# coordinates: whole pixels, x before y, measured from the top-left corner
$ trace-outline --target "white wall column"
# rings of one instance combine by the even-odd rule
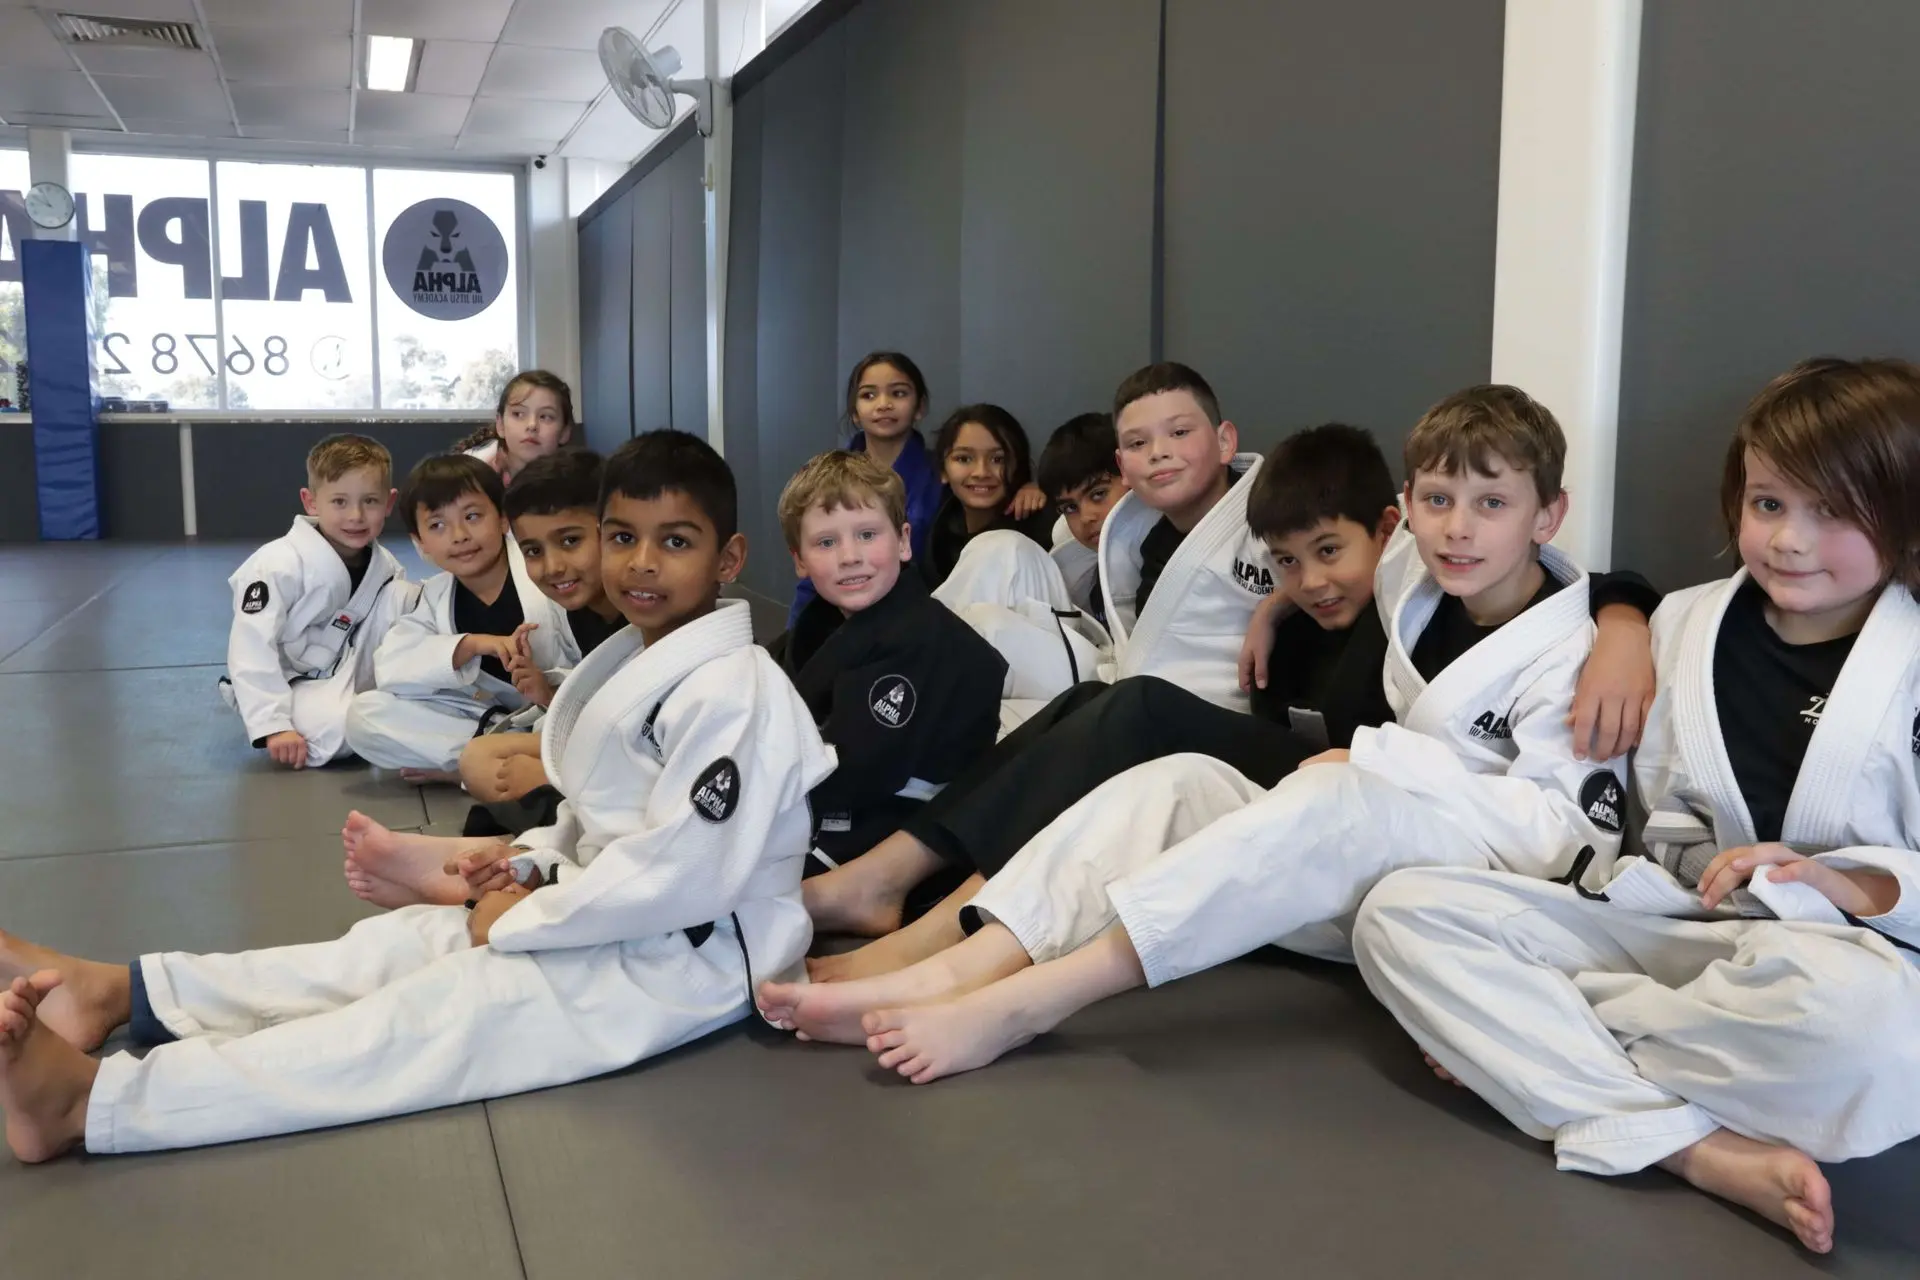
[[[51,181],[71,191],[73,187],[68,174],[71,148],[70,132],[63,129],[30,128],[27,133],[29,172],[29,186]],[[76,239],[78,216],[65,226],[56,230],[32,226],[31,233],[35,238],[69,240]]]
[[[527,167],[530,303],[532,322],[532,349],[526,364],[555,372],[580,394],[579,296],[577,234],[569,203],[568,160],[549,158],[544,168]]]
[[[1569,438],[1565,484],[1571,494],[1571,511],[1557,543],[1596,571],[1610,566],[1620,381],[1620,357],[1642,0],[1506,0],[1492,362],[1492,378],[1521,386],[1554,411]]]
[[[723,52],[720,46],[720,0],[704,0],[704,76],[713,82],[713,127],[704,142],[705,182],[704,215],[706,282],[706,351],[708,439],[715,449],[725,455],[725,405],[726,295],[733,149],[730,70],[722,67]]]

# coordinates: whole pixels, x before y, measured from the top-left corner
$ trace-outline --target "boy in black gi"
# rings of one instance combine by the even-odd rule
[[[810,580],[817,594],[774,648],[839,761],[835,772],[811,792],[816,837],[808,874],[834,867],[877,844],[994,745],[1006,664],[998,652],[961,619],[932,598],[918,576],[900,569],[912,556],[903,485],[897,474],[864,454],[838,450],[813,458],[790,481],[779,499],[779,517],[798,575]]]

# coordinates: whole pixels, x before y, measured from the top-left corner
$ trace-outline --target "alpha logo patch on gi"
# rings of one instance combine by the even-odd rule
[[[729,757],[721,757],[708,767],[696,781],[690,796],[692,807],[699,816],[712,823],[723,823],[731,817],[738,805],[740,788],[740,776],[736,765]]]
[[[1610,833],[1618,834],[1623,830],[1624,791],[1620,782],[1610,770],[1595,770],[1583,782],[1579,795],[1579,803],[1589,819],[1598,827]]]
[[[353,628],[353,620],[350,614],[341,613],[332,621],[331,626],[335,629],[350,632]]]
[[[1486,741],[1511,740],[1512,732],[1508,717],[1490,710],[1482,713],[1477,717],[1469,728],[1469,735],[1474,739]]]
[[[906,677],[899,675],[887,675],[876,681],[869,692],[869,707],[876,721],[888,728],[903,728],[912,718],[917,700],[914,688]]]
[[[1233,566],[1233,574],[1237,584],[1255,595],[1264,596],[1271,594],[1275,586],[1271,570],[1257,563],[1243,561],[1236,556]]]
[[[264,610],[269,602],[269,591],[267,583],[263,580],[257,580],[246,587],[242,598],[241,611],[246,614],[256,614]]]
[[[664,751],[656,735],[655,724],[664,702],[654,705],[639,730],[639,736],[663,762]]]

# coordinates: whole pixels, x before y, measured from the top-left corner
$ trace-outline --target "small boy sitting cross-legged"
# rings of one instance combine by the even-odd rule
[[[744,563],[732,473],[699,437],[664,430],[637,437],[608,459],[601,515],[602,575],[630,626],[573,670],[554,702],[543,745],[548,769],[568,794],[555,825],[526,833],[515,846],[418,837],[439,860],[457,860],[473,889],[473,907],[415,906],[362,920],[339,941],[232,955],[148,954],[130,966],[76,959],[0,934],[0,1102],[8,1145],[25,1162],[45,1161],[80,1146],[98,1154],[202,1145],[350,1123],[558,1085],[624,1067],[735,1022],[752,1011],[748,975],[797,974],[812,931],[798,892],[811,824],[806,796],[834,764],[791,682],[753,641],[746,603],[717,599]],[[96,1060],[87,1054],[122,1023],[153,1050]]]

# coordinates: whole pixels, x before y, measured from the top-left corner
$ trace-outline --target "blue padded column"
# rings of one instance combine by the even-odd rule
[[[21,262],[30,372],[40,537],[44,540],[98,539],[101,535],[98,466],[97,398],[95,392],[93,335],[90,330],[90,273],[86,246],[78,242],[30,239],[18,243]]]

